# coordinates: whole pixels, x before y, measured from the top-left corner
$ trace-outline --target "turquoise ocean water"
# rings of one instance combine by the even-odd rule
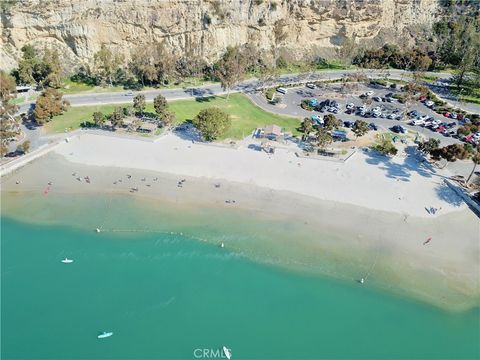
[[[284,268],[252,261],[250,257],[212,243],[199,241],[186,235],[152,232],[120,233],[95,233],[90,226],[45,225],[21,222],[10,217],[6,212],[1,221],[1,359],[194,359],[200,353],[194,349],[218,349],[225,345],[232,349],[233,359],[474,359],[480,357],[480,310],[476,309],[461,313],[451,313],[434,307],[357,284],[288,270]],[[97,336],[101,331],[114,331],[114,336],[98,341]],[[91,216],[82,220],[76,212],[63,217],[75,216],[79,223],[91,221]],[[66,256],[76,261],[68,266],[59,261]],[[158,219],[159,226],[170,220],[166,215]],[[118,223],[126,215],[118,209]],[[235,238],[235,231],[228,236]]]

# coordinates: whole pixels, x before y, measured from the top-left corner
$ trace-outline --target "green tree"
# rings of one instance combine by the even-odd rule
[[[245,75],[246,69],[245,59],[242,55],[240,51],[239,47],[228,47],[224,55],[217,64],[215,73],[221,83],[222,87],[227,93],[227,101],[232,87],[243,79]]]
[[[110,120],[112,123],[113,128],[117,128],[122,126],[123,125],[123,121],[125,117],[125,115],[124,108],[120,107],[116,107],[113,112],[110,116]]]
[[[34,68],[38,62],[34,48],[30,45],[26,45],[21,49],[23,53],[22,59],[19,61],[18,74],[18,80],[20,84],[35,84],[36,82],[33,76],[33,72]]]
[[[318,128],[316,136],[317,145],[321,150],[325,149],[325,147],[333,142],[333,139],[330,133],[326,128],[322,127],[323,128]]]
[[[384,155],[393,155],[393,156],[397,154],[398,150],[390,139],[386,138],[382,138],[379,143],[373,146],[372,145],[372,149]]]
[[[36,101],[34,112],[35,119],[38,124],[43,124],[51,120],[54,116],[62,114],[63,112],[67,110],[69,104],[68,101],[62,99],[63,94],[57,90],[52,88],[48,88],[42,92]]]
[[[101,49],[94,54],[94,64],[96,75],[100,78],[102,82],[108,81],[108,83],[111,87],[113,84],[113,76],[122,64],[124,60],[122,54],[115,54],[102,43]]]
[[[163,123],[167,126],[171,124],[174,120],[175,119],[175,115],[171,112],[168,109],[168,105],[167,100],[163,96],[159,94],[154,99],[154,107],[155,111]]]
[[[167,101],[163,95],[162,97],[161,93],[154,98],[154,108],[157,114],[161,114],[166,110],[168,105]]]
[[[145,95],[143,94],[138,94],[134,97],[133,102],[133,108],[138,112],[142,114],[143,114],[146,104]]]
[[[135,75],[137,79],[141,81],[143,87],[147,81],[150,85],[158,80],[158,75],[156,65],[156,46],[153,44],[142,44],[136,48],[131,51],[131,60],[129,64],[129,68],[131,72]]]
[[[61,65],[58,51],[56,50],[45,49],[44,55],[42,61],[42,66],[44,69],[44,76],[40,83],[44,86],[47,86],[55,88],[60,88],[62,85],[63,74],[63,70]]]
[[[21,144],[17,146],[17,150],[21,151],[21,152],[25,153],[29,152],[31,145],[30,141],[28,139]]]
[[[60,61],[60,56],[57,50],[45,48],[43,52],[43,57],[40,57],[33,47],[29,45],[27,45],[22,48],[23,56],[19,62],[19,66],[17,72],[18,82],[22,84],[34,84],[43,87],[51,87],[58,88],[62,85],[63,71]]]
[[[471,155],[471,159],[473,163],[473,168],[466,181],[468,185],[476,169],[477,165],[479,165],[480,163],[480,152],[477,151]]]
[[[368,123],[362,120],[356,120],[352,128],[353,133],[354,133],[357,138],[362,136],[366,134],[369,130]]]
[[[301,124],[301,130],[303,133],[302,139],[304,140],[308,139],[308,135],[313,131],[313,122],[310,118],[306,117]]]
[[[469,154],[465,147],[461,145],[456,143],[457,144],[452,144],[435,150],[431,152],[431,155],[434,160],[444,159],[448,162],[453,162],[457,160],[463,160],[469,157]]]
[[[433,151],[437,150],[439,148],[440,144],[440,139],[430,138],[426,141],[424,141],[418,144],[418,149],[424,154],[429,154]]]
[[[96,126],[99,126],[105,123],[106,119],[105,115],[101,112],[94,112],[93,115],[93,121]]]
[[[195,127],[199,130],[203,137],[207,141],[213,141],[225,135],[228,130],[231,126],[231,120],[229,115],[220,109],[216,107],[212,107],[200,111],[198,115],[194,118],[192,122]]]
[[[341,126],[341,121],[336,118],[333,114],[328,114],[324,116],[324,126],[327,130],[331,130],[340,126]]]
[[[2,156],[8,151],[9,139],[20,133],[19,125],[14,115],[17,110],[17,106],[12,103],[16,96],[16,85],[14,79],[2,70],[0,70],[0,141]]]

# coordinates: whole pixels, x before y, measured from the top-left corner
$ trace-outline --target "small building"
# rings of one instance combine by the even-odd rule
[[[263,135],[264,137],[269,139],[272,140],[278,140],[276,139],[283,135],[281,127],[273,124],[274,125],[269,125],[265,127]]]
[[[141,126],[139,127],[138,127],[137,131],[141,132],[150,133],[155,131],[158,127],[156,124],[151,123],[143,122]]]

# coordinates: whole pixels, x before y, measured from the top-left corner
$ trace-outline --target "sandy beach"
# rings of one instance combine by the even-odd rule
[[[85,134],[59,146],[54,152],[62,155],[71,162],[89,165],[138,169],[162,172],[181,176],[202,177],[249,184],[276,190],[289,191],[323,200],[327,200],[360,206],[367,208],[417,216],[430,217],[424,207],[442,208],[439,214],[464,208],[463,203],[443,184],[441,172],[427,166],[420,166],[417,160],[409,157],[389,159],[375,154],[358,151],[348,162],[344,163],[298,158],[292,150],[278,149],[274,155],[248,148],[248,142],[236,149],[201,144],[182,139],[172,134],[161,137],[156,142],[140,141],[108,136]]]
[[[137,208],[157,210],[170,207],[177,212],[204,209],[231,217],[231,224],[238,218],[266,219],[270,222],[262,241],[253,245],[234,242],[229,246],[260,261],[269,261],[301,270],[329,275],[351,281],[367,276],[372,284],[393,291],[408,294],[439,306],[454,309],[463,309],[478,305],[480,291],[479,274],[479,245],[480,227],[478,219],[443,183],[441,176],[432,169],[418,168],[414,159],[397,158],[391,162],[359,151],[346,163],[297,158],[292,151],[280,150],[271,156],[245,147],[234,149],[196,144],[169,134],[156,142],[140,141],[88,134],[71,140],[59,146],[54,152],[3,178],[4,212],[22,218],[21,209],[25,207],[25,193],[38,198],[40,202],[60,196],[97,196],[123,195],[138,203]],[[61,222],[63,212],[68,212],[70,204],[57,201],[41,221]],[[200,213],[189,217],[193,228],[211,220]],[[229,221],[224,218],[225,224],[215,224],[217,232],[228,232]],[[440,209],[435,215],[428,214],[424,206],[433,206]],[[147,213],[142,220],[144,224],[155,222]],[[171,218],[172,229],[182,219]],[[92,223],[92,229],[101,225]]]

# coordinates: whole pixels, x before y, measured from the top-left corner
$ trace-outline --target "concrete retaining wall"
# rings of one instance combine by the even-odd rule
[[[0,167],[0,178],[22,167],[36,159],[47,154],[48,153],[53,150],[65,140],[63,139],[54,143],[46,144],[41,146],[37,149],[31,152]]]
[[[457,185],[452,181],[447,179],[444,179],[444,181],[450,189],[454,191],[458,196],[462,198],[469,207],[480,217],[480,206],[477,202],[473,200],[471,196],[466,190],[461,187]]]

